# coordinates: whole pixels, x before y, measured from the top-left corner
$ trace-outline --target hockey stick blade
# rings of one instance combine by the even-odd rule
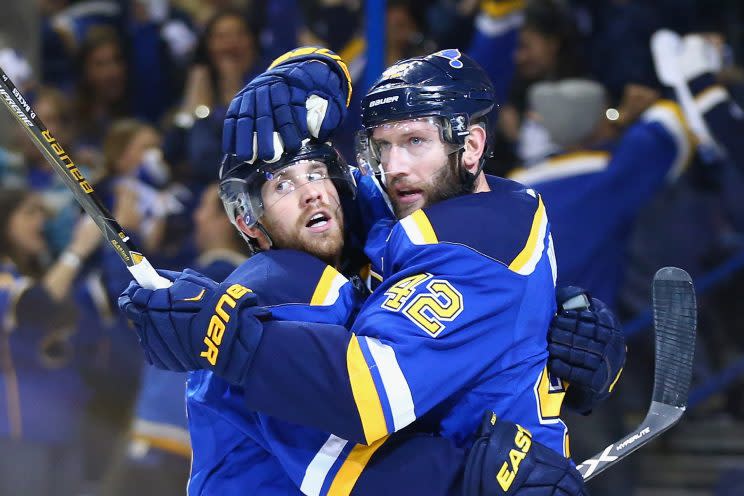
[[[655,341],[655,378],[651,404],[644,420],[637,429],[576,467],[586,481],[590,479],[669,429],[679,421],[685,412],[692,373],[692,363],[694,354],[697,317],[697,310],[694,288],[690,276],[684,270],[673,267],[665,267],[656,273],[653,283],[653,306]]]

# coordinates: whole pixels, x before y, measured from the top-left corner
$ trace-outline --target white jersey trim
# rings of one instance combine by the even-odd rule
[[[416,418],[414,404],[410,388],[396,358],[394,349],[374,338],[364,337],[370,352],[378,368],[392,414],[395,432],[399,430],[413,422]]]
[[[302,481],[300,489],[303,493],[309,496],[319,496],[327,475],[342,452],[348,441],[331,434],[322,447],[316,454],[308,466]]]
[[[642,114],[642,120],[649,122],[658,122],[669,132],[677,147],[677,154],[667,176],[668,181],[676,179],[683,171],[690,159],[692,149],[692,145],[690,141],[690,135],[682,116],[680,107],[675,103],[667,102],[661,102],[652,106]]]
[[[484,13],[480,14],[476,17],[475,24],[476,29],[488,37],[496,37],[521,27],[524,21],[524,14],[521,12],[515,12],[504,17],[496,18]]]
[[[606,169],[609,163],[610,157],[608,153],[593,153],[582,156],[571,157],[570,162],[565,156],[547,160],[526,169],[521,169],[509,175],[509,179],[513,180],[526,185],[533,185],[564,178],[600,172]]]

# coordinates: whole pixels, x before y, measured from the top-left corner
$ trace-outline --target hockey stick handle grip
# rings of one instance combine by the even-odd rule
[[[47,161],[61,178],[64,184],[69,188],[80,205],[99,227],[104,237],[112,246],[140,285],[149,289],[169,287],[171,282],[159,275],[147,260],[139,251],[95,193],[91,185],[61,145],[46,127],[6,73],[0,67],[0,100],[28,135]]]
[[[143,257],[140,262],[132,266],[128,266],[128,269],[137,283],[145,289],[164,289],[169,287],[172,285],[172,281],[159,275],[146,258]]]

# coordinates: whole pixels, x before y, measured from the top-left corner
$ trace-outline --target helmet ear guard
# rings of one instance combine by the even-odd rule
[[[463,145],[465,144],[465,140],[470,133],[469,129],[469,116],[466,114],[455,114],[448,119],[447,121],[449,125],[445,127],[445,132],[450,135],[444,137],[450,142],[454,144]]]

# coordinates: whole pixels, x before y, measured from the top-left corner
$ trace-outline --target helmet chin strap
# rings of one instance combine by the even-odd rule
[[[475,174],[472,173],[467,170],[462,161],[462,157],[465,149],[459,149],[456,155],[456,164],[458,175],[462,189],[463,194],[473,193],[475,189],[475,181],[483,166],[483,160],[481,159],[479,166]]]
[[[260,246],[256,238],[254,238],[248,235],[240,229],[238,229],[239,233],[247,243],[253,254],[264,251]],[[266,238],[268,245],[268,249],[272,249],[275,244],[268,231],[259,221],[254,226],[262,232]],[[247,225],[247,214],[243,218]]]
[[[259,229],[265,236],[267,240],[268,244],[268,249],[272,249],[274,245],[274,243],[269,233],[265,227],[259,222],[255,223],[255,227]]]

